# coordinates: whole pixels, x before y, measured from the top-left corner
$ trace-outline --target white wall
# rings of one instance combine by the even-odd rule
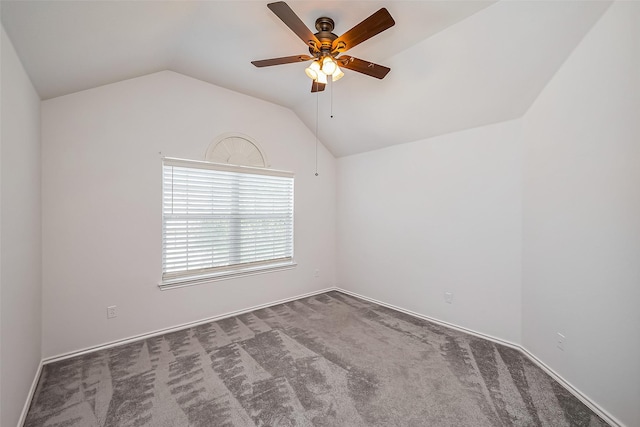
[[[330,286],[335,283],[334,254],[338,251],[338,284],[352,291],[504,339],[520,343],[628,426],[640,424],[640,262],[640,161],[639,3],[615,3],[575,50],[523,119],[465,131],[340,159],[337,163],[322,147],[319,179],[313,176],[313,135],[286,109],[167,71],[46,101],[42,105],[43,147],[43,355],[49,356]],[[263,145],[274,168],[296,171],[296,269],[162,292],[157,289],[160,272],[160,152],[168,156],[201,158],[214,136],[231,130],[251,135]],[[39,271],[36,250],[39,230],[32,216],[37,212],[38,100],[3,32],[2,39],[1,276],[2,385],[11,384],[11,394],[2,393],[2,423],[16,420],[39,358]],[[568,336],[563,353],[555,347],[557,331]],[[106,320],[106,305],[118,305],[119,318]],[[444,304],[443,292],[454,292],[454,304]],[[25,250],[26,256],[11,261],[12,250]],[[315,268],[321,269],[321,278],[313,278]],[[6,190],[20,185],[21,194]]]
[[[43,355],[50,356],[277,300],[332,286],[335,281],[335,159],[320,146],[319,177],[314,176],[314,137],[290,110],[169,71],[165,71],[45,101],[42,106],[43,152]],[[164,291],[158,289],[161,272],[161,161],[159,153],[172,157],[202,159],[209,144],[219,133],[240,132],[255,138],[266,152],[272,168],[295,171],[295,258],[299,265],[295,269]],[[106,308],[109,304],[118,306],[118,318],[106,320]],[[320,270],[320,278],[314,277],[315,268]]]
[[[522,345],[625,425],[640,425],[640,188],[640,26],[640,3],[614,3],[574,51],[522,119],[343,158],[338,160],[338,279],[341,286],[364,295]],[[564,352],[555,346],[558,331],[566,336]],[[454,304],[444,304],[444,291],[454,292]]]
[[[14,50],[12,45],[3,28],[1,38],[1,108],[1,182],[0,194],[1,216],[0,261],[1,365],[0,370],[1,398],[1,409],[0,424],[7,427],[16,425],[41,358],[41,234],[40,101]]]
[[[640,238],[640,3],[614,3],[587,35],[541,94],[523,120],[523,134],[525,138],[523,258],[523,342],[526,347],[575,386],[629,426],[640,426]],[[556,348],[556,332],[566,334],[565,351]]]
[[[521,287],[521,149],[519,121],[511,121],[338,159],[338,269],[339,285],[351,291],[442,320],[515,342],[520,342]],[[453,304],[444,303],[443,292],[453,292]]]

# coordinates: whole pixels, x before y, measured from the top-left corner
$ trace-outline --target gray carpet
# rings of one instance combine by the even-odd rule
[[[316,296],[54,363],[45,366],[27,417],[26,426],[307,426],[605,426],[602,420],[518,351],[336,292]]]

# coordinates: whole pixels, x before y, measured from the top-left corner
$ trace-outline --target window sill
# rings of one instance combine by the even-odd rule
[[[198,276],[190,276],[164,280],[159,283],[160,290],[166,290],[202,284],[216,281],[225,280],[241,277],[292,269],[298,264],[291,260],[290,262],[250,267],[225,271]]]

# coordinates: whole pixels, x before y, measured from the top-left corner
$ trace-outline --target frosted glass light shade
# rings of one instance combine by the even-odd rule
[[[319,72],[318,75],[317,81],[318,83],[327,84],[327,75],[322,72]]]
[[[315,80],[322,74],[320,71],[320,65],[319,61],[313,61],[310,65],[310,66],[305,69],[305,74],[306,72],[307,76],[313,80]]]
[[[344,76],[344,74],[341,69],[337,66],[336,65],[336,69],[332,75],[332,81],[335,82],[340,79]]]
[[[317,79],[318,75],[318,73],[310,67],[307,67],[305,70],[306,75],[311,79],[313,80]]]
[[[322,71],[325,75],[330,76],[328,75],[333,75],[337,67],[337,65],[335,61],[332,57],[328,56],[327,56],[323,58],[322,67]]]

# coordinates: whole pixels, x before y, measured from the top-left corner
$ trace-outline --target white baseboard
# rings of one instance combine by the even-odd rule
[[[515,349],[519,351],[548,374],[568,391],[613,427],[626,427],[623,423],[602,408],[585,394],[583,393],[524,347],[518,344],[476,331],[418,313],[390,304],[338,287],[335,290],[403,313],[458,331],[482,338]]]
[[[185,323],[171,327],[157,330],[89,347],[49,357],[43,359],[42,364],[47,364],[78,356],[97,351],[154,337],[161,335],[186,329],[203,324],[220,320],[227,318],[236,316],[260,309],[266,308],[277,305],[320,294],[338,289],[334,287],[330,287],[324,289],[311,292],[287,298],[258,305],[190,322]]]
[[[610,414],[533,354],[521,345],[493,336],[447,322],[390,304],[338,287],[332,287],[258,305],[191,322],[130,337],[46,358],[40,363],[20,418],[19,427],[23,425],[41,373],[43,366],[47,364],[93,352],[161,335],[186,329],[206,323],[216,321],[261,309],[332,291],[336,291],[362,299],[433,323],[481,338],[518,350],[553,378],[573,395],[592,410],[613,427],[625,427],[625,425]]]
[[[578,399],[609,424],[613,427],[626,427],[625,424],[620,421],[601,407],[593,400],[564,378],[545,363],[524,347],[520,346],[520,351],[548,374]]]
[[[42,359],[39,364],[27,396],[27,398],[19,419],[17,426],[19,427],[23,426],[29,409],[39,381],[42,370],[44,364]]]
[[[53,356],[42,359],[39,366],[29,392],[18,423],[18,427],[23,427],[30,406],[44,365],[78,356],[97,351],[106,349],[144,339],[150,338],[168,333],[186,329],[206,323],[220,320],[250,312],[256,310],[273,306],[324,293],[338,289],[334,287],[327,288],[291,297],[254,306],[191,322],[184,323],[176,326],[153,331],[122,339]]]
[[[343,293],[395,310],[439,325],[462,332],[495,342],[517,350],[521,350],[520,346],[509,341],[500,338],[463,327],[428,316],[384,302],[347,290],[337,287],[336,290]]]

